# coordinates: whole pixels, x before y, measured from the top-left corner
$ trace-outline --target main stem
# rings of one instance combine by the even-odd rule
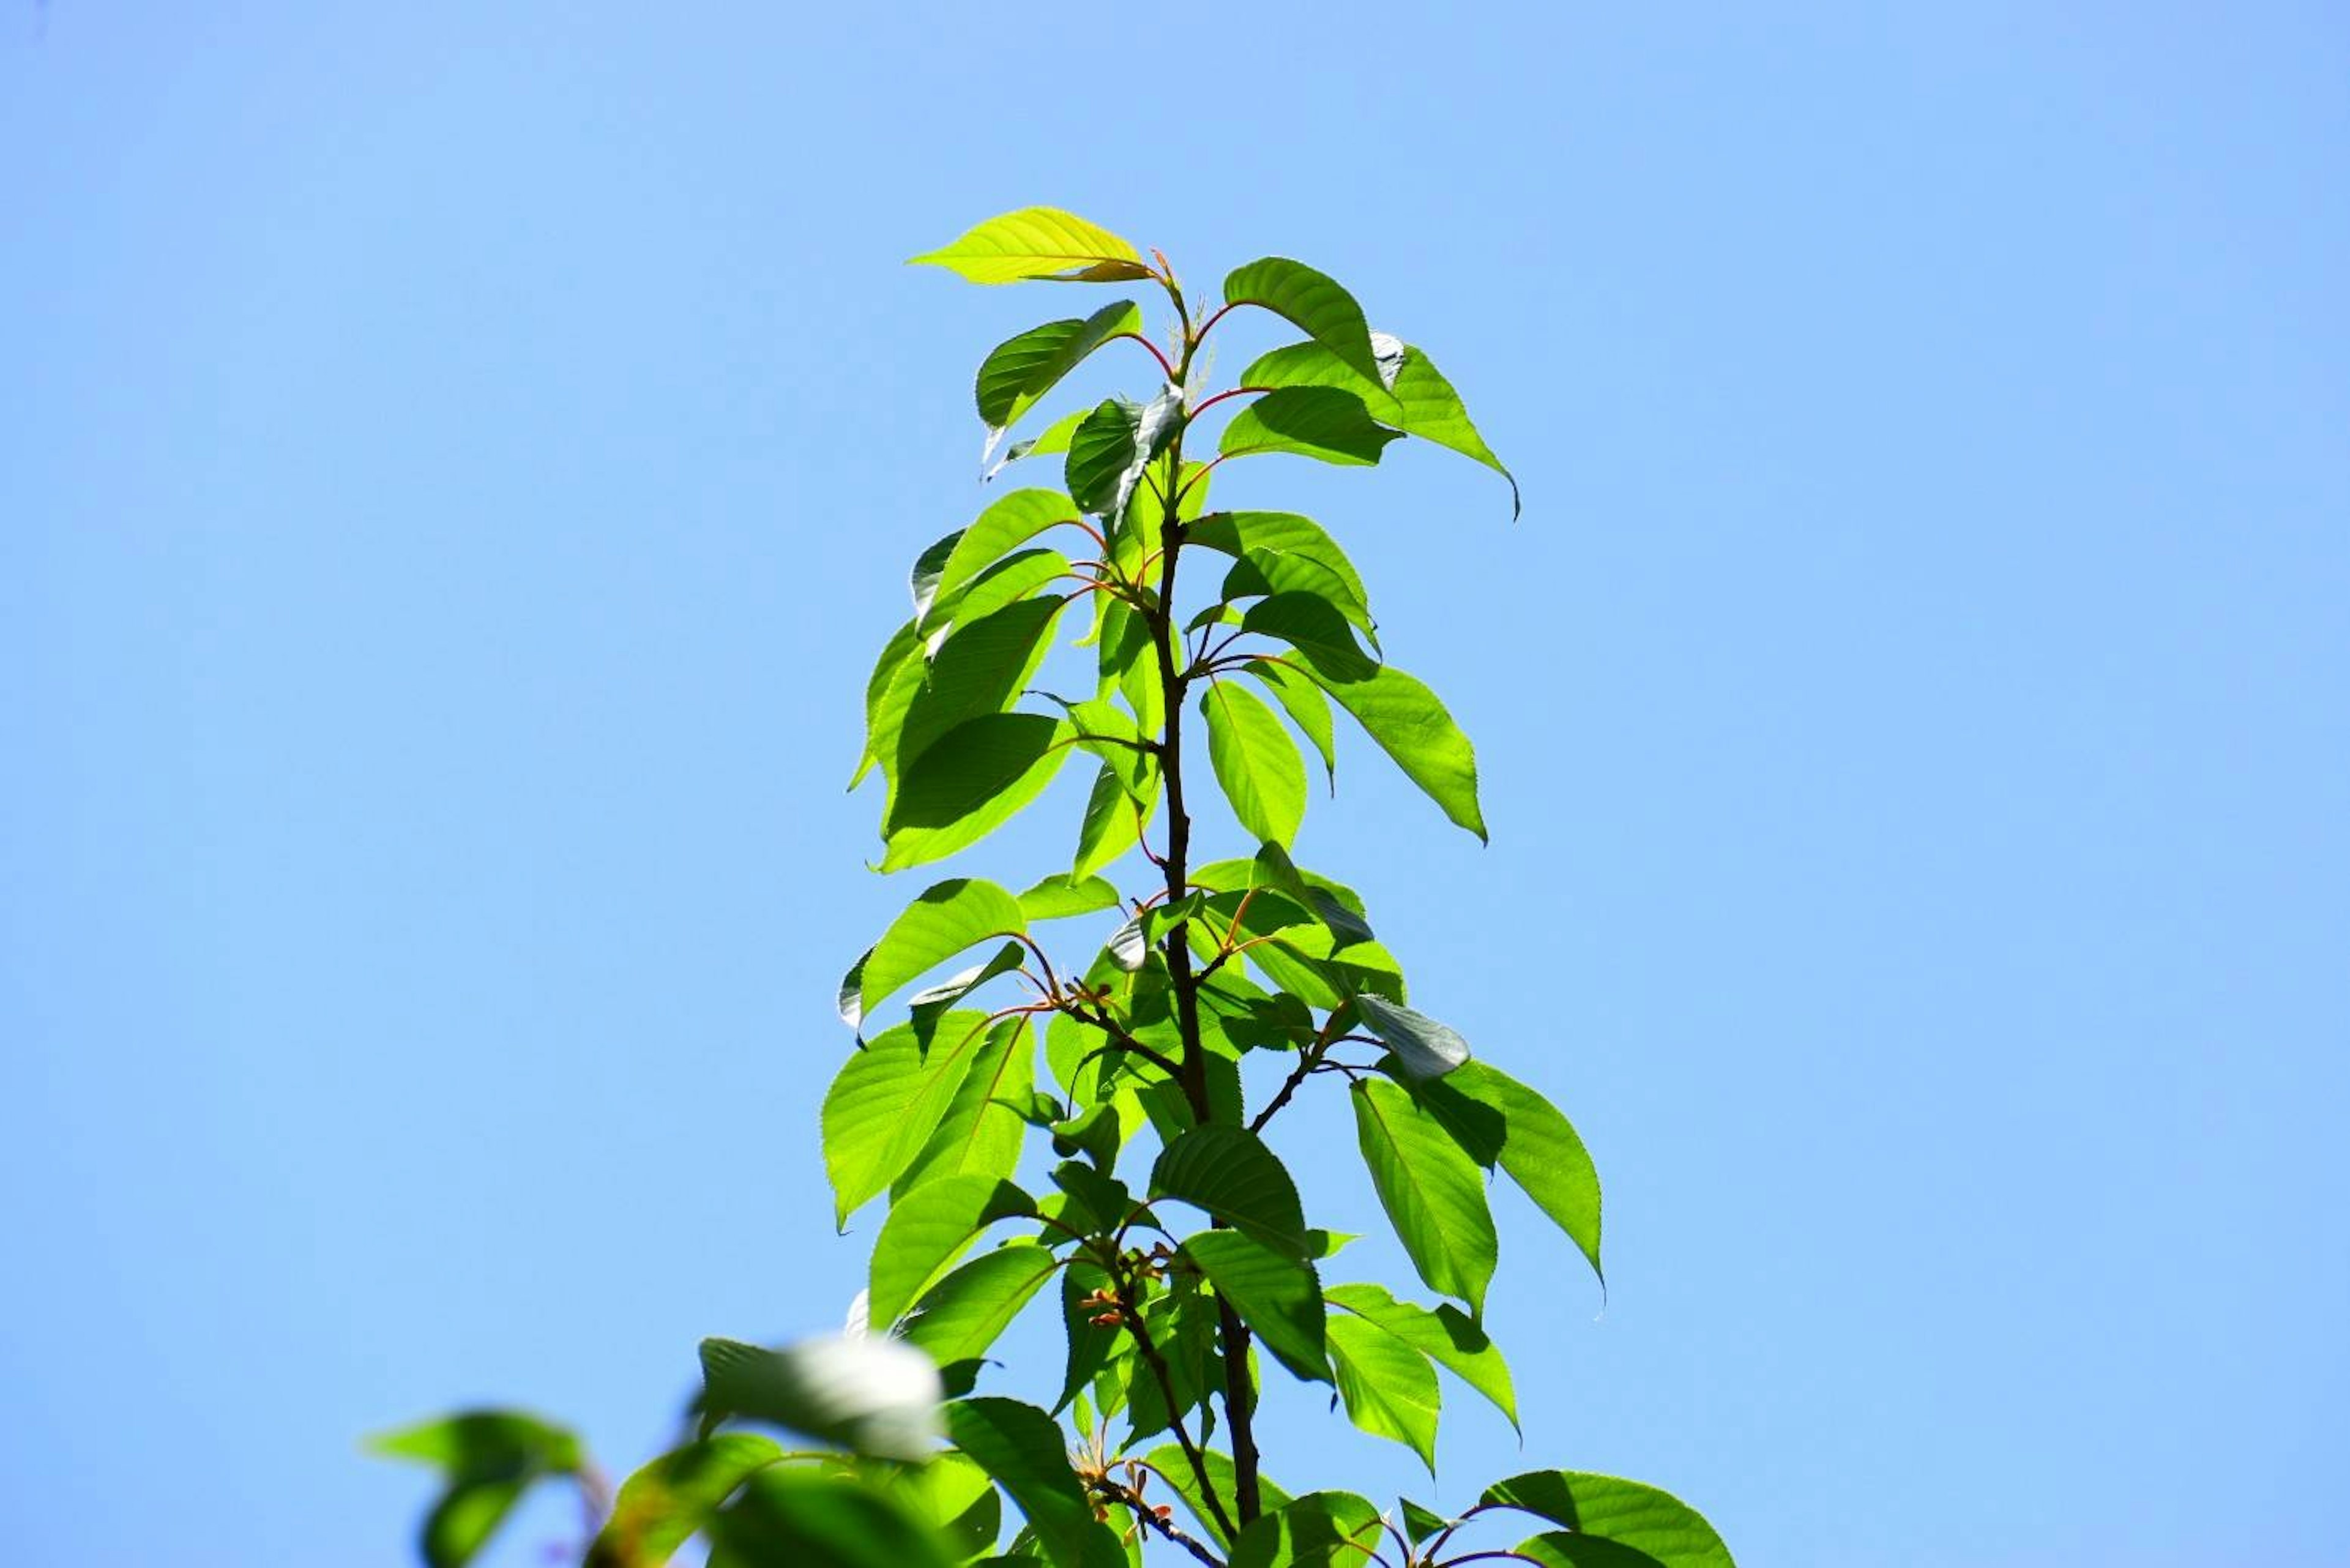
[[[1168,844],[1164,867],[1168,899],[1179,900],[1187,893],[1191,824],[1184,800],[1181,760],[1182,723],[1189,678],[1179,659],[1180,649],[1173,623],[1176,582],[1182,534],[1179,500],[1181,487],[1183,429],[1180,426],[1169,447],[1169,481],[1164,493],[1159,534],[1160,561],[1158,606],[1151,622],[1161,679],[1165,727],[1159,748],[1169,812]],[[1224,1364],[1226,1417],[1234,1469],[1235,1508],[1243,1528],[1261,1513],[1258,1454],[1253,1433],[1253,1397],[1249,1365],[1250,1334],[1230,1304],[1218,1297]],[[1163,948],[1170,969],[1181,1044],[1182,1086],[1197,1123],[1204,1125],[1212,1119],[1199,1019],[1198,989],[1184,923],[1171,929]],[[1185,387],[1200,336],[1186,324],[1184,348],[1174,381]]]

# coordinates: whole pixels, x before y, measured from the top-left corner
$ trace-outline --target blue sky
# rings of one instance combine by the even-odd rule
[[[2328,5],[1659,8],[1199,7],[1186,14],[686,5],[102,6],[61,0],[0,15],[0,1194],[13,1282],[0,1323],[0,1484],[20,1561],[400,1563],[426,1482],[356,1455],[360,1432],[463,1401],[515,1401],[577,1422],[616,1469],[661,1442],[706,1333],[778,1338],[837,1322],[868,1237],[834,1238],[814,1142],[816,1102],[847,1044],[828,1007],[840,969],[925,877],[870,876],[876,797],[844,794],[870,653],[902,614],[905,563],[982,504],[968,376],[989,345],[1071,303],[1051,289],[978,290],[898,263],[995,211],[1050,202],[1167,250],[1195,281],[1267,252],[1319,265],[1442,363],[1527,493],[1431,448],[1362,473],[1265,462],[1221,494],[1321,516],[1370,579],[1389,654],[1442,691],[1479,744],[1494,846],[1480,850],[1357,742],[1299,855],[1360,885],[1424,1005],[1575,1116],[1608,1182],[1608,1297],[1513,1198],[1491,1314],[1531,1412],[1524,1443],[1456,1393],[1436,1483],[1295,1394],[1271,1418],[1270,1474],[1445,1501],[1534,1463],[1640,1475],[1700,1503],[1750,1565],[2342,1563],[2350,1324],[2350,24]],[[1308,1106],[1292,1129],[1315,1217],[1348,1231],[1376,1222],[1342,1111]],[[1068,791],[967,865],[1015,878],[1067,845]],[[498,1561],[526,1564],[575,1521],[552,1501],[524,1519]],[[1014,1389],[1053,1352],[1044,1332],[1014,1344]]]

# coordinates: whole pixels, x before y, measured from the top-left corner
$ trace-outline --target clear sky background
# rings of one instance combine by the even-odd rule
[[[1367,573],[1393,657],[1444,691],[1482,749],[1492,848],[1455,832],[1358,741],[1299,854],[1359,884],[1424,1004],[1575,1116],[1607,1180],[1608,1297],[1513,1196],[1491,1315],[1530,1410],[1525,1440],[1456,1391],[1437,1483],[1293,1390],[1270,1422],[1270,1474],[1449,1502],[1537,1462],[1642,1476],[1704,1507],[1749,1566],[2350,1562],[2350,20],[2331,5],[1651,7],[1205,6],[1156,11],[655,5],[19,4],[0,10],[0,1488],[18,1563],[401,1563],[427,1480],[359,1457],[360,1433],[464,1401],[515,1401],[578,1423],[616,1469],[667,1436],[704,1333],[781,1338],[838,1322],[870,1236],[835,1239],[814,1139],[816,1099],[849,1044],[829,1009],[842,967],[928,876],[872,877],[877,796],[844,794],[869,657],[903,612],[906,562],[981,505],[969,374],[991,344],[1079,302],[1066,290],[979,290],[899,261],[1004,208],[1058,203],[1169,252],[1195,284],[1265,252],[1319,265],[1440,361],[1526,490],[1521,524],[1493,475],[1430,447],[1364,472],[1267,461],[1219,493],[1322,516]],[[1291,1128],[1315,1217],[1348,1231],[1377,1223],[1342,1108]],[[1076,795],[963,863],[1018,877],[1071,842]],[[531,1511],[497,1560],[522,1565],[576,1524],[554,1501]],[[1058,1362],[1045,1321],[998,1386],[1035,1390]],[[1083,389],[1145,386],[1139,353],[1103,363]],[[1225,374],[1277,334],[1235,319]]]

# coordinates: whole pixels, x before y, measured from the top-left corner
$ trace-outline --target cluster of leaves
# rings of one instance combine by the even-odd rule
[[[1169,263],[1065,212],[1032,208],[987,222],[922,261],[984,284],[1024,280],[1155,285],[1174,317],[1162,347],[1133,299],[1024,331],[986,356],[975,387],[993,473],[1060,456],[1063,486],[1014,488],[915,560],[910,617],[888,641],[866,687],[867,741],[853,782],[880,776],[885,871],[941,861],[1003,826],[1079,756],[1094,770],[1070,860],[1023,891],[961,877],[925,888],[847,971],[838,1011],[858,1037],[822,1106],[823,1153],[840,1222],[886,1196],[860,1307],[844,1336],[779,1348],[706,1341],[699,1434],[626,1482],[588,1552],[590,1564],[655,1564],[702,1532],[715,1565],[1004,1563],[1113,1568],[1156,1550],[1232,1568],[1372,1563],[1403,1568],[1483,1560],[1728,1568],[1729,1553],[1701,1517],[1655,1488],[1600,1475],[1540,1470],[1493,1483],[1456,1514],[1329,1490],[1292,1497],[1265,1475],[1254,1434],[1267,1361],[1329,1396],[1357,1428],[1409,1446],[1433,1470],[1441,1372],[1519,1419],[1510,1371],[1482,1321],[1499,1250],[1486,1182],[1507,1176],[1598,1270],[1601,1193],[1592,1162],[1565,1116],[1409,1002],[1404,973],[1353,889],[1293,857],[1309,793],[1305,742],[1334,782],[1339,709],[1456,825],[1483,838],[1473,749],[1433,691],[1385,659],[1364,581],[1329,531],[1293,513],[1208,510],[1210,481],[1224,462],[1274,452],[1364,465],[1407,435],[1455,450],[1508,477],[1446,379],[1420,348],[1374,330],[1346,289],[1302,263],[1271,256],[1232,272],[1215,306],[1195,307]],[[1368,1180],[1430,1303],[1336,1276],[1345,1237],[1312,1227],[1267,1127],[1314,1083],[1344,1085]],[[460,1563],[534,1478],[588,1475],[575,1439],[530,1418],[482,1413],[394,1435],[389,1450],[441,1464],[450,1484],[425,1540],[435,1564]],[[1057,1303],[1067,1350],[1050,1407],[977,1391],[996,1340],[1039,1295]],[[1109,399],[1010,440],[1080,362],[1121,341],[1147,350],[1159,374],[1147,400]],[[1194,857],[1184,748],[1192,707],[1216,784],[1253,848],[1236,859]],[[1210,395],[1201,348],[1228,312],[1265,310],[1304,333]],[[1542,1528],[1508,1548],[1456,1546],[1461,1532],[1529,1514]],[[1222,568],[1211,590],[1179,608],[1178,566],[1206,552]],[[1278,1085],[1252,1110],[1242,1068],[1253,1058]],[[1079,962],[1054,963],[1070,921],[1092,927]],[[790,1449],[743,1425],[782,1426],[824,1445]],[[1124,891],[1109,875],[1132,860],[1147,886]],[[1083,651],[1062,691],[1053,652]],[[1204,416],[1230,403],[1209,456]]]

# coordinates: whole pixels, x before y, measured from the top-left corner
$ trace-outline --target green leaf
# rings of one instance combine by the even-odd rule
[[[1316,343],[1367,378],[1378,379],[1378,367],[1365,314],[1350,294],[1328,275],[1286,257],[1266,257],[1235,269],[1223,282],[1226,306],[1256,305],[1285,318],[1306,333]]]
[[[1034,1088],[1034,1041],[1026,1019],[1005,1019],[990,1028],[937,1126],[912,1161],[891,1181],[892,1199],[928,1181],[948,1176],[978,1176],[1007,1179],[1017,1167],[1027,1127],[1024,1113]]]
[[[1327,602],[1377,646],[1377,628],[1367,608],[1342,577],[1311,557],[1263,548],[1252,548],[1242,555],[1226,575],[1219,598],[1227,604],[1283,592],[1305,593]]]
[[[1257,602],[1244,618],[1243,628],[1287,640],[1296,651],[1298,663],[1456,824],[1485,839],[1487,835],[1477,799],[1477,777],[1473,748],[1442,704],[1424,684],[1391,665],[1375,665],[1356,648],[1344,618],[1328,604],[1306,595],[1279,594]]]
[[[462,1568],[477,1555],[504,1521],[530,1484],[526,1480],[495,1480],[456,1483],[446,1489],[428,1514],[421,1533],[420,1551],[429,1568]]]
[[[1360,1148],[1383,1207],[1421,1278],[1435,1291],[1464,1300],[1477,1316],[1497,1259],[1497,1241],[1477,1166],[1441,1127],[1404,1091],[1381,1079],[1357,1082],[1348,1096],[1354,1106]]]
[[[1227,424],[1219,442],[1219,454],[1230,458],[1266,453],[1290,453],[1339,465],[1376,465],[1386,445],[1399,437],[1399,432],[1374,422],[1358,396],[1327,388],[1292,388],[1268,392],[1240,410]]]
[[[1027,684],[1048,650],[1052,631],[1066,603],[1056,596],[1020,600],[976,620],[960,620],[929,664],[920,686],[910,694],[894,753],[899,766],[890,775],[899,781],[939,739],[966,721],[1007,711]]]
[[[1138,803],[1122,784],[1117,770],[1105,763],[1098,771],[1084,810],[1076,855],[1070,876],[1086,879],[1116,860],[1138,843],[1155,812],[1159,794],[1154,777],[1152,787],[1143,800]]]
[[[1309,1243],[1295,1185],[1284,1167],[1256,1135],[1235,1126],[1210,1123],[1186,1133],[1165,1148],[1153,1167],[1149,1189],[1151,1198],[1174,1198],[1191,1204],[1288,1257],[1303,1261],[1309,1256]]]
[[[1421,349],[1382,333],[1370,334],[1380,374],[1369,379],[1317,343],[1289,345],[1261,357],[1243,373],[1238,385],[1275,389],[1304,386],[1333,387],[1360,395],[1373,416],[1407,432],[1462,453],[1500,473],[1512,486],[1514,519],[1521,510],[1517,483],[1472,424],[1458,394]]]
[[[892,871],[941,858],[983,838],[1041,794],[1067,755],[1072,733],[1067,722],[1034,713],[999,713],[969,720],[943,736],[908,768],[886,822],[884,871]]]
[[[660,1568],[691,1536],[702,1530],[719,1506],[751,1477],[782,1459],[783,1450],[770,1438],[749,1433],[725,1433],[674,1449],[640,1468],[619,1487],[612,1511],[587,1553],[585,1568]]]
[[[991,481],[1008,464],[1024,458],[1066,452],[1076,428],[1089,410],[1081,410],[1060,418],[1035,437],[1012,443],[995,462],[983,470],[983,482]]]
[[[702,1341],[703,1437],[721,1420],[740,1418],[769,1423],[872,1456],[918,1462],[932,1453],[938,1434],[941,1382],[934,1362],[902,1342],[884,1336],[829,1335],[772,1349],[714,1337]]]
[[[712,1520],[712,1546],[707,1568],[769,1568],[788,1563],[796,1568],[950,1568],[954,1560],[937,1532],[927,1521],[874,1485],[851,1477],[778,1466],[755,1476],[740,1500]]]
[[[1242,827],[1257,839],[1285,845],[1294,841],[1305,812],[1307,786],[1304,763],[1284,727],[1271,709],[1237,683],[1212,680],[1203,701],[1211,767]]]
[[[970,967],[908,998],[910,1019],[925,1045],[933,1037],[938,1023],[951,1009],[993,980],[1020,969],[1027,952],[1019,941],[1006,941],[983,963]]]
[[[1031,1405],[1003,1397],[978,1397],[961,1400],[947,1407],[947,1429],[953,1443],[991,1475],[1021,1510],[1053,1563],[1060,1568],[1106,1568],[1126,1561],[1115,1533],[1094,1519],[1093,1505],[1068,1460],[1061,1430],[1049,1416]]]
[[[1435,1440],[1441,1393],[1428,1356],[1407,1342],[1360,1318],[1339,1316],[1327,1324],[1329,1347],[1336,1368],[1337,1386],[1349,1418],[1360,1430],[1401,1441],[1419,1455],[1433,1477]]]
[[[1332,1374],[1326,1351],[1325,1314],[1319,1282],[1310,1263],[1280,1253],[1237,1231],[1212,1231],[1194,1235],[1182,1244],[1182,1251],[1197,1264],[1216,1291],[1281,1363],[1302,1380],[1330,1382]]]
[[[1481,1502],[1513,1508],[1561,1525],[1573,1534],[1539,1538],[1549,1549],[1546,1560],[1563,1563],[1604,1563],[1607,1558],[1576,1555],[1577,1538],[1605,1541],[1642,1554],[1661,1568],[1735,1568],[1729,1551],[1712,1527],[1696,1511],[1661,1490],[1637,1481],[1583,1472],[1552,1470],[1529,1472],[1493,1484],[1482,1494]]]
[[[974,390],[977,409],[992,437],[999,436],[1097,348],[1118,337],[1140,333],[1143,323],[1139,309],[1132,301],[1120,301],[1097,310],[1090,317],[1048,322],[1006,340],[989,354],[977,373]]]
[[[1481,1325],[1449,1303],[1440,1303],[1433,1312],[1396,1299],[1385,1287],[1366,1282],[1328,1286],[1326,1299],[1398,1337],[1441,1365],[1496,1406],[1515,1428],[1518,1424],[1513,1382],[1506,1363]]]
[[[1316,524],[1299,514],[1270,512],[1221,512],[1201,516],[1185,530],[1186,541],[1239,558],[1254,552],[1271,552],[1305,559],[1336,576],[1346,585],[1349,598],[1367,607],[1367,595],[1361,577],[1335,539]]]
[[[1270,691],[1324,760],[1327,782],[1335,788],[1335,734],[1330,705],[1321,688],[1290,668],[1261,659],[1251,659],[1243,669]]]
[[[445,1488],[423,1522],[419,1547],[430,1568],[462,1568],[480,1552],[532,1484],[549,1476],[577,1473],[586,1462],[577,1438],[567,1430],[521,1412],[476,1409],[377,1436],[367,1446],[377,1455],[427,1463],[442,1472]]]
[[[1065,467],[1068,493],[1085,512],[1109,517],[1120,516],[1146,465],[1167,446],[1182,425],[1183,411],[1180,389],[1168,383],[1148,405],[1122,399],[1107,399],[1081,421],[1072,437]]]
[[[953,537],[952,546],[937,566],[935,576],[926,583],[918,576],[915,597],[918,624],[926,628],[952,605],[956,595],[990,566],[1020,545],[1059,524],[1076,520],[1080,514],[1069,496],[1038,487],[1008,492],[987,507],[971,525]]]
[[[982,942],[1025,933],[1025,922],[1020,901],[997,884],[982,879],[955,877],[927,888],[890,925],[861,964],[859,1007],[866,1014],[920,974]]]
[[[567,1429],[524,1412],[484,1409],[462,1412],[371,1437],[365,1445],[369,1452],[380,1457],[421,1462],[434,1467],[452,1481],[523,1480],[578,1469],[584,1461],[579,1439]]]
[[[995,285],[1026,280],[1106,282],[1154,277],[1130,243],[1085,220],[1060,210],[1041,206],[1020,209],[988,220],[972,228],[946,247],[910,258],[909,265],[934,265],[947,267],[972,283]]]
[[[1385,1536],[1375,1505],[1357,1495],[1335,1491],[1316,1491],[1269,1511],[1241,1532],[1231,1554],[1230,1568],[1367,1568]]]
[[[1467,1042],[1456,1030],[1413,1010],[1368,994],[1357,997],[1356,1005],[1367,1029],[1388,1045],[1404,1074],[1413,1080],[1433,1080],[1453,1072],[1471,1058]]]
[[[1078,877],[1058,873],[1046,876],[1017,897],[1023,911],[1030,921],[1071,918],[1118,907],[1120,898],[1115,886],[1098,875]]]
[[[940,1125],[973,1064],[987,1023],[985,1014],[965,1012],[941,1020],[936,1044],[926,1051],[913,1025],[899,1025],[879,1034],[848,1058],[827,1092],[821,1113],[823,1154],[836,1197],[836,1224],[885,1189],[917,1158]]]
[[[1418,1086],[1422,1102],[1476,1162],[1490,1168],[1496,1162],[1581,1251],[1601,1279],[1601,1189],[1595,1165],[1571,1122],[1544,1097],[1486,1063],[1471,1062],[1440,1082]]]
[[[951,1388],[965,1364],[979,1360],[1058,1266],[1058,1259],[1046,1248],[1031,1241],[1016,1241],[962,1263],[922,1295],[901,1339],[927,1353],[949,1376]]]
[[[1175,1490],[1195,1521],[1220,1548],[1229,1548],[1231,1539],[1207,1507],[1198,1480],[1180,1445],[1170,1442],[1149,1451],[1144,1460]],[[1230,1508],[1237,1495],[1237,1473],[1232,1459],[1222,1451],[1202,1446],[1200,1453],[1207,1479],[1219,1499]],[[1258,1482],[1261,1508],[1269,1513],[1291,1503],[1292,1496],[1259,1472]]]
[[[894,1324],[921,1293],[993,1222],[1035,1212],[1034,1199],[1011,1181],[981,1176],[950,1176],[930,1181],[893,1203],[875,1243],[869,1264],[868,1307],[870,1323],[878,1329]]]
[[[1399,1499],[1407,1535],[1416,1548],[1457,1522],[1441,1516],[1407,1498]]]

